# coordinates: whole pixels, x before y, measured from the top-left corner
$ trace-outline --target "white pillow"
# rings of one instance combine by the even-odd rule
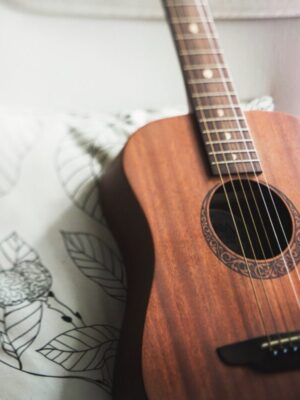
[[[41,115],[35,112],[22,112],[0,108],[0,338],[0,357],[1,399],[62,400],[110,400],[114,359],[124,308],[126,293],[126,279],[120,255],[104,220],[99,203],[99,188],[98,179],[106,162],[118,152],[128,137],[139,127],[152,120],[184,112],[184,109],[156,111],[139,110],[116,115],[106,114],[53,114]],[[265,98],[251,103],[246,107],[273,109],[272,99]]]

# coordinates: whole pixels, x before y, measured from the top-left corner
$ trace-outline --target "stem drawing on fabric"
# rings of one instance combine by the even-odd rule
[[[52,279],[50,272],[43,264],[37,252],[21,239],[17,233],[13,233],[0,242],[0,363],[29,374],[44,377],[51,377],[69,379],[80,379],[95,384],[107,392],[111,392],[113,366],[119,334],[119,330],[111,326],[96,324],[88,326],[78,311],[74,311],[67,305],[62,302],[51,289]],[[32,349],[41,329],[43,316],[48,309],[58,314],[67,325],[66,330],[56,336],[40,348]],[[33,371],[24,364],[23,355],[29,349],[37,352],[50,362],[61,368],[56,375],[50,375],[41,371]],[[89,376],[89,372],[94,372],[93,377]]]

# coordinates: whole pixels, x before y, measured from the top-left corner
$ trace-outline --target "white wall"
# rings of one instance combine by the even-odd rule
[[[0,1],[0,105],[68,109],[80,111],[91,110],[115,111],[143,107],[154,108],[184,104],[186,99],[181,76],[172,42],[166,23],[161,21],[138,21],[64,18],[33,15],[11,8]],[[299,77],[300,65],[300,19],[274,20],[228,22],[218,22],[222,43],[234,76],[240,97],[244,99],[271,93],[275,98],[278,109],[295,113],[300,115],[300,81]]]

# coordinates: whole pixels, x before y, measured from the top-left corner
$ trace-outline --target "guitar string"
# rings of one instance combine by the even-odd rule
[[[271,253],[272,257],[274,257],[274,253],[270,241],[269,237],[266,231],[265,225],[259,208],[255,194],[252,187],[250,183],[250,178],[247,170],[243,168],[247,178],[246,182],[247,182],[258,213],[262,228],[263,226],[264,235],[267,240],[268,246]],[[243,194],[247,203],[248,209],[251,215],[251,217],[264,259],[267,260],[267,258],[261,242],[256,224],[253,217],[247,197],[245,191],[243,184],[242,186]],[[286,331],[288,331],[288,324],[285,312],[282,311],[281,303],[278,298],[278,294],[274,285],[274,281],[271,279],[271,284],[272,290],[277,300],[277,304],[279,305],[280,312]],[[234,108],[231,96],[227,95],[231,105],[236,120],[235,122],[239,125],[241,136],[242,134],[242,128],[241,123],[238,117],[236,109]],[[230,90],[229,85],[225,78],[223,69],[220,69],[221,80],[223,80],[222,84],[226,87],[227,91]],[[287,306],[293,325],[297,326],[292,312],[290,303],[287,301]],[[254,166],[248,146],[244,143],[245,148],[248,156],[251,161],[251,165],[253,170],[256,177],[257,178],[255,171]],[[203,10],[207,17],[207,19],[212,18],[209,7],[203,5]],[[233,82],[229,73],[227,70],[227,77],[234,92],[236,93]],[[284,290],[283,283],[281,279],[279,279],[281,288],[285,296],[285,300],[287,300],[285,291]],[[215,33],[215,28],[210,26],[209,33]],[[249,132],[250,132],[246,118],[243,122],[244,122]],[[260,187],[258,178],[257,180],[256,178],[260,191],[262,197],[263,193]],[[279,342],[282,344],[281,334],[279,332]],[[210,35],[206,35],[208,36],[208,43],[212,44],[210,40]],[[282,251],[281,247],[279,249],[283,259]],[[274,322],[274,326],[276,327],[278,323]],[[273,322],[275,318],[272,316]],[[224,55],[222,54],[218,58]],[[240,174],[238,174],[238,175],[240,179]],[[273,227],[271,219],[270,221]],[[286,272],[289,272],[288,268]],[[216,55],[213,57],[217,58]]]
[[[214,153],[214,157],[216,165],[221,182],[224,189],[224,192],[228,206],[231,216],[237,235],[239,243],[248,272],[250,278],[250,282],[254,295],[260,318],[265,335],[268,339],[269,343],[271,343],[270,337],[267,332],[265,321],[262,310],[262,307],[258,297],[250,270],[246,256],[245,249],[244,249],[240,234],[237,224],[231,205],[223,177],[215,154]],[[211,142],[211,136],[208,127],[207,123],[204,118],[203,120]],[[176,8],[174,11],[178,18],[178,16]],[[172,12],[170,9],[170,14],[172,17]],[[234,185],[233,187],[234,193],[235,191]],[[181,31],[180,23],[179,28]],[[193,71],[190,72],[193,74]],[[227,167],[228,170],[228,164]],[[229,170],[228,171],[230,174]]]
[[[245,228],[246,233],[251,249],[255,262],[256,266],[258,264],[257,260],[257,256],[253,246],[253,243],[250,235],[249,232],[243,212],[240,204],[239,197],[236,192],[235,187],[235,186],[232,180],[231,181],[232,189],[233,189],[238,206],[240,214],[242,218],[243,224]],[[265,287],[265,283],[262,277],[260,269],[258,267],[258,272],[259,278],[262,284],[263,288],[264,295],[267,301],[268,306],[273,326],[274,326],[276,332],[277,328],[277,324],[275,319],[267,292]],[[242,189],[249,211],[253,221],[254,222],[254,220],[245,192],[241,179],[240,180]],[[230,169],[228,167],[224,153],[223,154],[223,158],[229,174],[229,175],[231,179]],[[257,230],[256,230],[257,234],[260,244],[261,244],[260,238],[258,234]],[[250,271],[249,272],[249,277],[252,277]],[[206,118],[203,118],[204,121],[206,121]],[[223,146],[220,146],[222,149],[223,151]],[[254,223],[255,229],[256,229],[256,225]],[[214,123],[212,124],[217,128]],[[208,34],[207,37],[209,36]],[[239,177],[240,178],[240,174]]]
[[[243,188],[243,192],[246,200],[247,201],[247,198],[245,194],[244,190]],[[284,313],[282,314],[284,319],[285,325],[286,323],[286,319],[285,321]],[[254,198],[256,205],[257,203],[255,197]],[[249,203],[247,202],[247,205],[249,209]],[[250,188],[252,189],[251,185],[249,183]],[[257,230],[255,225],[256,232],[257,234]],[[268,242],[270,246],[269,239],[268,241]],[[261,216],[261,215],[259,212],[260,218]],[[248,151],[248,155],[249,155],[249,151]],[[252,191],[253,197],[254,195]],[[266,237],[268,238],[267,234]],[[265,252],[263,251],[262,251],[263,253]],[[256,256],[254,254],[252,255]],[[248,150],[249,150],[250,149],[246,149]],[[264,256],[266,259],[265,255]],[[258,210],[259,211],[259,207]],[[252,252],[254,253],[254,251]],[[209,39],[209,36],[208,37]],[[231,101],[231,98],[230,99]],[[253,167],[253,164],[252,165]]]
[[[267,241],[268,246],[271,256],[274,257],[274,253],[264,224],[260,209],[257,202],[256,196],[253,190],[249,177],[247,170],[243,167],[243,174],[245,172],[247,179],[243,180],[247,183],[251,193],[261,224],[264,233],[264,237]],[[289,325],[287,321],[286,314],[283,309],[274,284],[274,280],[271,278],[270,287],[277,302],[277,305],[279,309],[281,318],[283,323],[284,329],[287,333],[289,330]],[[264,259],[267,260],[266,254],[262,245],[259,235],[258,230],[251,211],[244,188],[244,185],[242,185],[242,189],[244,197],[247,203],[247,207],[251,215],[251,218],[260,247]],[[285,299],[287,302],[287,306],[293,326],[296,326],[295,320],[292,312],[290,303],[287,300],[287,295],[284,289],[283,284],[281,279],[279,279],[280,285],[282,290],[284,294]],[[227,77],[229,80],[229,85],[225,78],[223,70],[221,68],[220,76],[222,76],[224,87],[226,86],[228,90],[230,83],[233,93],[234,91],[234,86],[231,78],[229,73],[227,71]],[[233,106],[232,100],[230,96],[228,96],[230,100],[231,106],[232,111],[235,116],[235,122],[237,122],[239,117],[236,110]],[[279,344],[283,349],[283,343],[280,331],[281,329],[275,328],[278,333]],[[249,159],[251,160],[250,152],[248,148],[244,142],[245,149],[246,148]],[[274,321],[274,317],[272,316],[274,326],[277,327],[277,320]],[[242,122],[246,123],[246,121],[241,121],[239,124],[241,128],[245,128],[241,126]],[[290,339],[289,338],[290,346],[293,347]]]
[[[235,195],[237,201],[240,214],[242,218],[243,224],[245,228],[248,241],[250,245],[252,254],[256,265],[259,278],[261,282],[265,298],[266,298],[268,307],[270,313],[272,324],[276,331],[278,331],[277,322],[274,316],[270,300],[266,289],[265,282],[262,276],[261,271],[258,264],[257,255],[256,251],[254,249],[253,241],[249,232],[246,221],[245,216],[242,210],[240,204],[239,197],[236,192]],[[254,217],[245,191],[244,185],[239,172],[236,167],[236,170],[242,191],[249,213],[261,250],[266,261],[265,251],[264,251],[259,233],[258,232]],[[212,33],[215,37],[215,32],[211,32],[207,33],[206,25],[204,23],[203,28],[204,32],[206,35],[207,39],[206,39],[212,49],[215,47],[211,45],[210,37]],[[235,186],[234,182],[237,180],[232,180],[231,184],[233,189],[235,190]],[[219,75],[223,74],[223,70],[220,68]],[[226,163],[226,158],[223,152],[223,158]],[[231,178],[230,170],[228,167],[227,170]],[[279,333],[278,338],[281,343],[281,337]],[[217,130],[217,127],[213,121],[213,124]],[[245,170],[244,164],[242,164],[242,168]],[[223,151],[223,146],[220,146],[222,151]],[[201,16],[200,11],[198,7],[198,11]],[[204,120],[206,117],[204,114]],[[224,76],[223,79],[224,82]]]
[[[246,171],[246,175],[248,179],[248,185],[249,187],[259,215],[260,221],[263,222],[263,220],[260,210],[258,206],[256,197],[251,186],[249,176]],[[274,252],[270,242],[269,237],[266,231],[265,225],[266,224],[262,223],[262,225],[265,237],[267,239],[268,247],[273,258],[274,256]],[[278,302],[281,315],[287,331],[288,329],[288,325],[285,312],[282,311],[281,302]],[[289,301],[287,301],[287,307],[293,324],[296,328],[297,324],[295,321],[293,313],[291,309],[291,305]],[[238,120],[238,116],[236,110],[233,106],[232,100],[230,96],[228,96],[230,101],[233,112],[235,114],[236,120],[239,124],[241,129],[243,128]],[[287,300],[286,296],[287,296],[286,292],[284,289],[283,283],[281,279],[279,279],[280,285],[282,290],[285,295],[285,299]],[[221,72],[224,85],[228,90],[228,85],[225,79],[224,74],[222,69]],[[278,301],[277,293],[274,286],[274,282],[275,281],[271,280],[272,285],[272,289]],[[229,71],[227,71],[228,78],[234,90],[234,85],[230,75]],[[212,18],[209,6],[207,9],[203,11]],[[250,152],[248,148],[244,142],[245,148],[250,159],[251,157]],[[258,179],[257,180],[261,196],[263,195]],[[246,118],[245,120],[246,126],[250,133]],[[274,229],[271,218],[270,217],[270,221],[272,225],[272,229]],[[251,159],[252,168],[254,169],[254,165]],[[281,255],[283,250],[280,247]],[[288,273],[290,271],[286,268]]]
[[[240,172],[236,168],[236,172],[240,181],[242,191],[251,220],[259,245],[261,252],[263,255],[264,260],[267,260],[266,254],[263,246],[261,238],[259,234],[256,222],[253,214],[245,191],[244,182],[241,178]],[[267,294],[265,286],[265,282],[261,273],[260,269],[258,264],[257,272],[258,270],[259,277],[262,282],[263,288],[268,304],[269,309],[271,314],[272,321],[276,332],[277,328],[277,322],[272,311],[272,307],[270,303],[269,297]],[[222,68],[220,68],[219,74],[223,82],[221,83],[225,86],[225,78],[224,73]],[[252,252],[256,263],[258,262],[257,258],[257,254],[254,249],[252,243],[250,243]],[[212,35],[208,34],[206,39],[210,46],[214,49],[214,42],[212,47],[212,44],[209,39]],[[243,174],[247,172],[244,163],[241,164],[243,170]],[[256,201],[255,200],[256,207],[262,221],[261,215]],[[210,33],[213,33],[216,38],[216,32],[209,29]],[[235,111],[235,121],[239,117]],[[252,186],[248,183],[252,193],[253,194]],[[230,128],[235,128],[231,122],[230,124]],[[234,146],[238,154],[238,149],[235,144]],[[222,59],[222,65],[225,65],[225,61]],[[227,84],[226,88],[229,92],[230,89]],[[234,109],[232,102],[231,103],[231,109]],[[272,282],[272,287],[274,290],[273,280]],[[287,328],[286,322],[284,319],[284,323]],[[204,12],[205,15],[205,8],[203,4]],[[249,150],[247,155],[250,156]],[[247,231],[248,237],[249,241],[249,235]],[[233,88],[232,82],[230,83]],[[270,245],[270,241],[268,240],[269,245]],[[239,102],[237,99],[237,105]],[[261,226],[264,226],[263,222]],[[281,339],[280,335],[279,337],[280,341]],[[232,97],[228,96],[230,99]],[[267,239],[269,237],[266,235]],[[237,98],[237,95],[234,96]],[[242,132],[240,132],[242,136]],[[248,179],[248,173],[247,176]]]
[[[245,148],[249,157],[251,161],[251,166],[253,170],[258,186],[261,198],[262,198],[265,209],[266,209],[277,244],[279,250],[291,284],[298,306],[299,308],[299,300],[290,271],[286,262],[281,245],[278,238],[274,224],[267,206],[266,200],[259,183],[259,180],[254,167],[254,164],[251,158],[249,150],[245,143],[244,144]],[[290,248],[277,208],[267,179],[264,172],[262,174],[266,183],[266,185],[270,198],[272,198],[272,202],[281,226],[282,231],[284,235],[286,243],[289,248],[289,252],[299,280],[299,275],[296,267],[296,263],[294,258],[291,252]],[[262,223],[268,243],[270,249],[273,256],[274,256],[273,249],[270,243],[269,237],[266,233],[264,224]],[[209,6],[205,6],[207,7],[203,7],[206,14],[212,21],[212,17]],[[293,324],[297,327],[297,325],[295,322],[293,314],[291,310],[291,305],[287,302],[288,307]],[[237,115],[236,111],[234,107],[232,107],[236,117],[236,121],[240,127],[240,132],[242,135],[242,127]],[[262,222],[262,219],[257,202],[256,198],[249,183],[254,200]],[[224,75],[223,70],[221,70],[222,77],[224,84],[228,90],[228,85],[226,82]],[[280,284],[282,289],[284,289],[282,280],[279,278]],[[250,131],[246,118],[245,120],[246,126],[249,132]],[[228,94],[227,96],[232,106],[232,99]],[[233,82],[228,72],[232,87],[234,87]],[[285,312],[282,315],[285,321],[285,326],[286,324]],[[218,59],[221,55],[214,55],[214,58]],[[247,175],[248,181],[250,181],[248,173]],[[260,159],[260,163],[262,167],[262,164]],[[274,284],[272,284],[273,288],[274,290]],[[264,171],[263,166],[262,169]]]
[[[242,188],[245,200],[246,200],[247,206],[249,210],[253,225],[255,229],[260,246],[263,254],[266,260],[266,258],[265,253],[263,249],[259,235],[257,231],[257,229],[248,201],[243,185],[242,184]],[[272,314],[273,324],[276,328],[276,323],[272,312],[269,300],[266,293],[265,293],[267,300],[268,301],[271,314]],[[252,252],[255,259],[256,259],[255,251],[254,250],[252,245],[250,241],[250,238],[248,232],[247,233],[250,244],[252,248]],[[286,326],[287,326],[286,317],[285,319],[285,314],[281,312],[281,314],[283,317],[283,321],[285,325]],[[253,195],[254,196],[251,185],[249,184],[250,187]],[[261,219],[261,215],[259,211],[259,208],[257,207],[260,217]],[[272,288],[274,291],[273,280],[272,282]],[[257,206],[257,203],[255,197],[254,198],[255,202]],[[207,39],[211,38],[209,37],[211,36],[207,35]],[[269,239],[268,243],[270,247],[270,242]],[[266,234],[266,238],[268,239],[268,236]],[[245,225],[246,229],[247,229],[246,223]],[[275,293],[275,294],[277,298],[277,293]],[[279,306],[281,309],[280,304],[279,302]],[[248,150],[248,154],[249,156],[249,152]],[[259,273],[260,275],[260,271],[259,269]],[[243,217],[242,213],[241,214]],[[261,274],[260,277],[261,279]]]

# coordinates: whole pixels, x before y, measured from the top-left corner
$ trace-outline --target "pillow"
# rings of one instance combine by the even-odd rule
[[[152,120],[184,112],[184,109],[140,110],[113,115],[103,114],[69,114],[22,112],[0,108],[0,115],[0,297],[0,355],[1,399],[23,399],[25,394],[32,400],[83,400],[110,400],[114,361],[126,298],[126,278],[121,256],[103,217],[99,202],[98,179],[107,161],[116,155],[127,139],[137,128]],[[245,108],[273,109],[273,100],[267,97],[250,103]]]

